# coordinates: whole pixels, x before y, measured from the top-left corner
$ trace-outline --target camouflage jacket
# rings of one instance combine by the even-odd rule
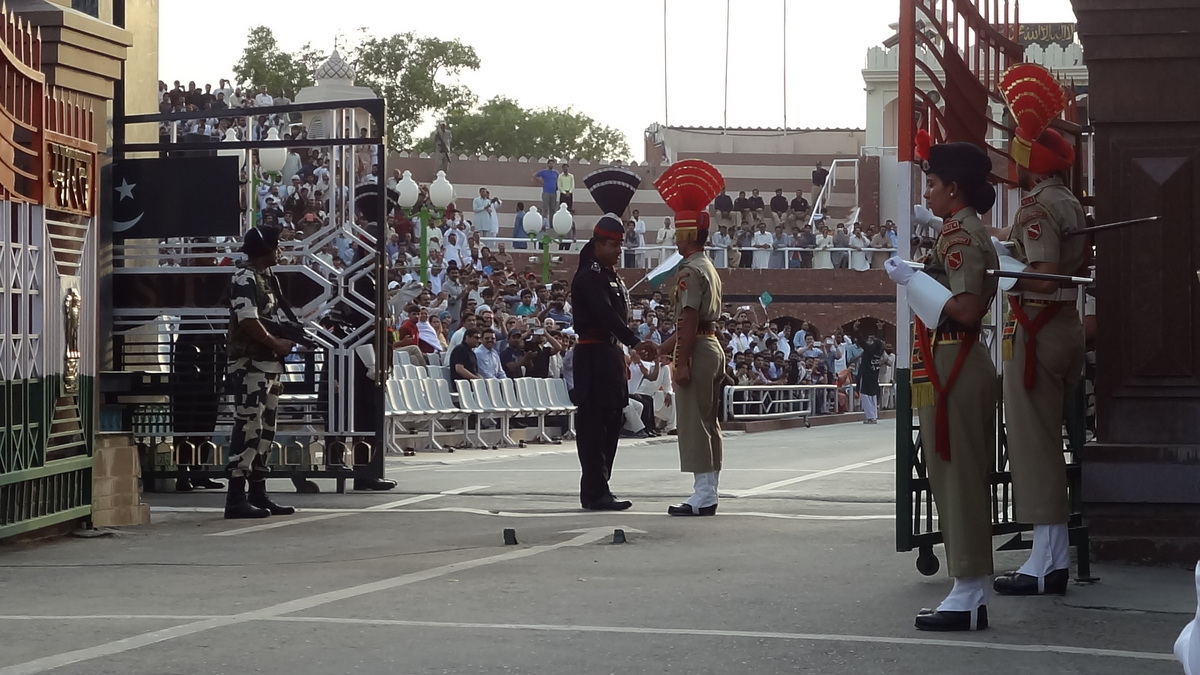
[[[228,352],[231,362],[231,369],[251,367],[266,372],[283,372],[282,358],[273,353],[267,346],[255,340],[241,327],[240,322],[246,319],[265,319],[279,321],[283,314],[279,300],[273,288],[270,271],[260,272],[247,260],[237,263],[232,279],[230,293],[230,318],[228,342]]]

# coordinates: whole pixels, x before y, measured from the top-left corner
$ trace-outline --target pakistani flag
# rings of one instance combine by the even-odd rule
[[[675,273],[678,267],[683,260],[683,256],[676,252],[671,255],[649,273],[647,276],[652,286],[656,288],[660,286]]]
[[[759,297],[760,303],[764,310],[773,302],[773,298],[768,292],[764,291]]]

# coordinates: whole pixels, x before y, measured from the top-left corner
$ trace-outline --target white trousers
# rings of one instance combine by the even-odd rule
[[[644,407],[642,403],[634,399],[628,399],[627,404],[623,409],[624,422],[623,428],[635,433],[644,430],[645,426],[642,421],[641,416]]]
[[[1029,558],[1026,562],[1017,572],[1040,578],[1055,570],[1069,568],[1069,539],[1067,523],[1050,525],[1035,525],[1033,547]]]
[[[953,587],[950,593],[937,608],[937,611],[972,611],[983,605],[987,605],[990,597],[991,579],[987,575],[977,577],[955,577]]]
[[[670,406],[665,404],[665,392],[660,390],[654,393],[653,397],[655,409],[655,417],[665,423],[665,429],[669,431],[676,428],[675,400],[673,396]]]
[[[712,506],[718,503],[718,493],[719,471],[694,473],[694,492],[685,502],[696,509]]]
[[[874,420],[878,419],[878,408],[877,397],[875,396],[860,395],[859,397],[865,420]]]

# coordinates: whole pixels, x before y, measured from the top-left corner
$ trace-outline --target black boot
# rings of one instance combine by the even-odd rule
[[[253,519],[269,517],[270,511],[251,505],[247,499],[246,490],[247,479],[243,477],[230,478],[224,514],[224,519]]]
[[[189,480],[194,488],[211,489],[222,489],[225,487],[223,484],[205,477],[199,478],[194,478],[194,477]]]
[[[368,478],[366,479],[355,479],[353,482],[353,489],[357,491],[381,491],[392,490],[397,486],[397,482],[393,480],[382,478]]]
[[[288,506],[281,506],[276,504],[270,500],[266,492],[265,479],[264,479],[249,482],[249,496],[248,501],[252,506],[267,510],[272,515],[290,515],[295,513],[295,508]]]

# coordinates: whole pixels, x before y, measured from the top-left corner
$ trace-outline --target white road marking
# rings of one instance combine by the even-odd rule
[[[721,637],[799,641],[814,641],[916,646],[929,646],[1029,653],[1050,653],[1160,661],[1175,661],[1174,654],[1071,646],[1063,645],[1020,644],[900,637],[809,633],[797,633],[615,626],[553,625],[458,622],[307,617],[270,617],[271,621],[294,623],[331,623],[335,624],[442,628],[476,630],[511,630],[680,636]]]
[[[737,497],[745,497],[761,495],[789,485],[847,472],[895,459],[895,454],[884,457],[808,474],[770,483],[747,490],[732,490],[726,491]]]
[[[439,507],[433,508],[374,510],[369,508],[357,509],[322,508],[306,508],[304,512],[326,513],[337,516],[346,515],[381,513],[400,514],[423,513],[461,513],[475,515],[516,518],[577,517],[597,517],[604,514],[626,516],[645,516],[664,517],[666,510],[656,511],[588,512],[581,509],[564,510],[524,511],[512,511],[494,510],[464,507]],[[791,514],[745,511],[723,511],[719,515],[723,517],[754,517],[778,519],[848,521],[891,520],[895,519],[895,514],[835,515],[809,514]],[[152,512],[183,513],[220,513],[224,510],[219,507],[153,507]],[[323,519],[315,517],[308,521]]]
[[[487,557],[453,563],[342,589],[308,596],[259,609],[223,617],[212,617],[178,626],[157,630],[91,647],[66,652],[6,667],[0,667],[0,675],[34,675],[73,664],[117,654],[218,628],[254,621],[260,621],[374,593],[386,591],[476,568],[530,557],[564,548],[583,546],[611,537],[612,525],[590,529],[570,539],[558,543],[508,551]]]
[[[282,519],[273,522],[214,533],[206,535],[220,537],[253,533],[305,523],[334,519],[358,513],[385,511],[401,506],[423,502],[443,496],[461,494],[475,490],[483,489],[490,486],[472,486],[445,491],[435,494],[419,495],[387,503],[356,510],[336,511],[307,517]]]
[[[768,632],[722,630],[612,626],[514,624],[504,623],[448,622],[358,618],[281,616],[273,615],[252,618],[276,622],[459,629],[466,630],[517,630],[532,631],[718,637],[825,642],[833,642],[942,647],[1028,653],[1048,653],[1158,661],[1173,661],[1174,654],[1059,645],[1003,643],[940,639],[836,634]],[[218,616],[164,615],[0,615],[0,621],[103,621],[140,620],[209,622],[223,620]],[[12,675],[42,672],[56,665],[33,670],[28,663],[0,670],[0,675]],[[82,658],[62,663],[66,665],[86,660]],[[590,535],[597,530],[583,530]],[[557,546],[577,545],[568,542]]]

